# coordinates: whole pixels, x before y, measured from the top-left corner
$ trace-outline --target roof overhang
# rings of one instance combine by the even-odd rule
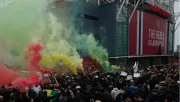
[[[111,59],[126,58],[133,58],[146,57],[172,57],[174,55],[142,55],[140,56],[121,56],[109,57]]]

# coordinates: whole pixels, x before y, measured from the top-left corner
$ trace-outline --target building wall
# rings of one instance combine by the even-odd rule
[[[115,3],[110,3],[112,4],[107,4],[99,7],[100,11],[99,9],[100,26],[103,27],[106,31],[106,33],[105,34],[101,32],[103,35],[102,39],[106,39],[107,40],[103,42],[103,44],[108,50],[109,56],[127,56],[128,54],[128,18],[127,20],[128,16],[129,12],[128,13],[128,8],[124,7],[123,7],[118,20],[116,20],[116,16],[120,7],[120,6]]]
[[[73,18],[73,23],[75,27],[76,30],[81,34],[93,34],[97,42],[99,42],[101,40],[99,36],[99,23],[100,25],[99,17],[99,13],[98,8],[99,10],[98,6],[92,3],[86,2],[85,0],[81,2],[76,2],[70,3],[71,5],[71,14],[73,15],[72,20]],[[87,52],[86,52],[83,50],[78,50],[78,51],[82,57],[87,56],[88,56]]]
[[[115,41],[116,37],[116,5],[115,3],[111,3],[111,4],[104,5],[99,7],[99,11],[100,25],[101,28],[106,30],[107,31],[103,33],[102,31],[101,34],[105,35],[101,37],[103,38],[101,39],[105,39],[105,40],[103,44],[104,46],[108,51],[109,56],[116,56],[116,39]]]
[[[153,40],[147,36],[149,36],[149,29],[156,29],[156,30],[164,33],[165,34],[162,42],[163,42],[162,50],[162,54],[166,54],[172,52],[173,38],[173,34],[170,34],[170,33],[167,28],[171,28],[171,25],[168,25],[166,20],[163,18],[152,13],[149,13],[141,11],[136,11],[129,25],[128,24],[129,13],[132,13],[132,10],[129,10],[129,8],[123,7],[118,22],[116,19],[116,15],[119,9],[119,5],[115,3],[106,4],[106,5],[99,6],[96,4],[90,3],[84,2],[82,3],[83,7],[82,6],[78,11],[79,15],[84,14],[82,15],[90,16],[88,17],[81,16],[75,20],[77,25],[77,28],[81,34],[85,33],[86,34],[92,33],[99,44],[101,44],[106,48],[108,52],[110,57],[114,56],[141,55],[154,55],[158,54],[159,46],[151,46],[151,48],[148,44],[148,40]],[[81,55],[85,56],[88,54],[83,54]],[[160,22],[160,25],[156,24]],[[159,40],[155,38],[154,40]],[[78,5],[73,5],[76,6]]]
[[[129,25],[129,55],[134,56],[135,55],[139,55],[139,41],[138,43],[139,35],[139,25],[140,21],[139,12],[141,11],[136,10],[138,11],[135,11],[133,16],[132,17],[131,21]],[[132,14],[132,11],[134,10],[130,9],[130,14]]]

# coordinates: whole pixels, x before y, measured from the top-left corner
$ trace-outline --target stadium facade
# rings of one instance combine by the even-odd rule
[[[168,63],[173,61],[172,57],[174,46],[174,27],[175,23],[174,14],[174,2],[171,2],[171,0],[123,0],[82,0],[81,4],[83,8],[78,11],[80,16],[77,17],[78,21],[76,26],[80,33],[92,33],[99,44],[103,45],[107,49],[109,56],[109,61],[113,64],[119,65],[120,63],[124,63],[128,65],[133,65],[134,61],[138,61],[144,66],[148,66],[154,64],[158,64],[162,63],[163,64]],[[79,51],[83,57],[88,55],[82,51]],[[74,2],[80,2],[78,0],[74,0]]]

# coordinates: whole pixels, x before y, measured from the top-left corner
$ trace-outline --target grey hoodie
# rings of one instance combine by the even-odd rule
[[[113,88],[112,92],[111,90],[111,95],[114,100],[116,100],[117,95],[120,94],[120,90],[117,88]]]

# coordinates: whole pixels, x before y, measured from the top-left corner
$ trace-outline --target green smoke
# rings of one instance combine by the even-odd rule
[[[0,34],[1,48],[3,53],[1,57],[1,60],[5,63],[12,66],[16,67],[17,66],[21,66],[23,62],[23,57],[25,50],[25,49],[27,46],[31,41],[34,36],[38,35],[41,30],[44,30],[42,29],[38,29],[41,24],[41,22],[40,22],[42,18],[45,13],[45,10],[47,7],[48,2],[50,3],[50,0],[47,2],[46,0],[11,0],[8,4],[3,7],[1,7],[0,12]]]
[[[7,64],[13,66],[23,67],[24,65],[23,61],[23,57],[25,50],[29,43],[33,41],[41,43],[45,46],[43,53],[49,54],[53,53],[62,54],[68,56],[73,63],[78,67],[83,62],[77,50],[82,50],[88,53],[92,58],[96,59],[99,63],[103,65],[106,70],[109,70],[107,65],[104,63],[108,60],[107,57],[107,52],[100,44],[99,46],[92,34],[80,34],[75,27],[75,22],[79,23],[77,17],[81,8],[83,10],[82,3],[78,1],[74,5],[67,3],[62,0],[57,4],[60,6],[56,7],[50,0],[13,0],[10,4],[1,9],[0,10],[1,15],[0,16],[0,40],[2,45],[2,49],[0,58]]]

